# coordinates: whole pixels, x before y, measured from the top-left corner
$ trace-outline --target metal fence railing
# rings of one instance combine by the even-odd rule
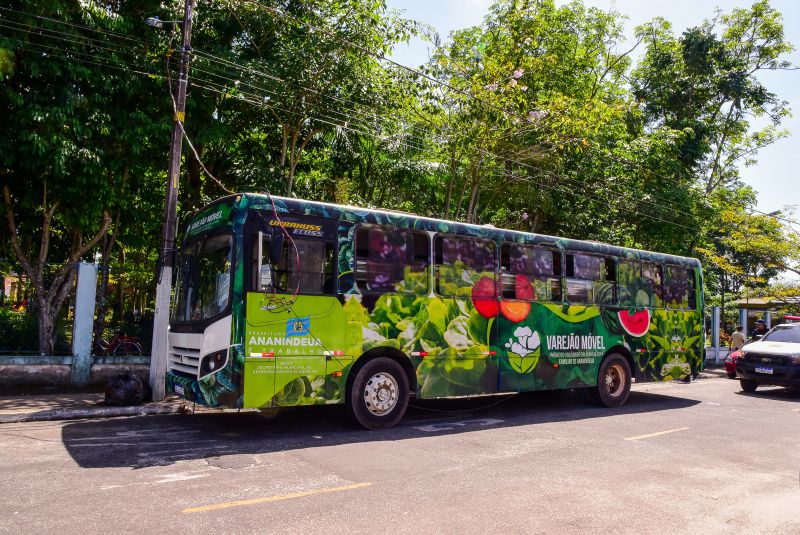
[[[0,323],[0,355],[71,355],[72,333],[72,314],[75,291],[74,281],[61,309],[55,319],[54,337],[52,351],[44,351],[40,349],[39,336],[39,310],[30,281],[18,270],[0,271]],[[52,278],[58,266],[47,265],[45,279]]]
[[[116,267],[99,265],[98,269],[97,284],[97,303],[95,309],[95,324],[92,353],[99,356],[136,356],[149,355],[151,347],[155,285],[153,271],[130,270]]]
[[[92,350],[92,355],[120,357],[149,355],[151,346],[155,284],[153,271],[134,270],[99,265],[97,271]],[[0,355],[31,356],[43,354],[57,356],[72,354],[72,346],[75,294],[74,284],[56,320],[53,351],[45,352],[40,351],[38,314],[33,289],[29,281],[16,270],[0,271],[0,350]]]

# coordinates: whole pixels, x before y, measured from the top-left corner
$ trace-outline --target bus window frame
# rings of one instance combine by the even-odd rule
[[[254,281],[253,262],[243,257],[245,264],[245,292],[275,295],[292,295],[292,292],[279,291],[275,285],[276,277],[276,271],[273,263],[272,250],[275,246],[275,238],[276,234],[282,235],[281,249],[287,241],[286,230],[279,225],[270,225],[268,219],[270,212],[265,212],[258,210],[252,210],[248,216],[248,220],[242,231],[244,251],[252,255],[255,244],[255,239],[262,235],[269,237],[270,247],[269,253],[271,286],[269,290],[258,289],[251,287]],[[327,245],[332,244],[333,292],[309,293],[300,291],[297,295],[304,295],[320,297],[334,297],[339,296],[339,270],[338,266],[339,250],[339,242],[338,235],[335,231],[331,238],[320,238],[315,240],[291,235],[291,241],[299,240],[304,241],[320,241]],[[290,219],[301,218],[309,218],[303,214],[288,213],[281,216]],[[310,219],[314,221],[337,221],[336,219],[315,217]],[[258,263],[259,272],[263,262],[263,251]],[[323,279],[323,290],[326,282]]]
[[[449,237],[487,243],[491,243],[494,249],[493,260],[493,269],[481,271],[483,273],[491,272],[493,276],[494,288],[494,295],[485,299],[497,300],[501,292],[499,285],[500,256],[500,247],[498,247],[498,241],[494,239],[466,234],[446,233],[436,233],[431,239],[433,283],[431,289],[433,295],[446,299],[455,298],[464,298],[464,296],[444,294],[439,291],[440,270],[440,266],[447,266],[447,264],[439,263],[437,257],[437,246],[438,240]],[[445,255],[442,248],[442,256]]]
[[[504,301],[516,301],[550,303],[564,304],[564,283],[565,265],[564,252],[560,249],[556,247],[534,243],[520,242],[514,242],[505,240],[500,242],[499,247],[496,247],[498,260],[496,260],[496,267],[498,271],[496,275],[496,283],[498,287],[497,296]],[[503,294],[503,275],[513,275],[509,272],[506,272],[503,263],[503,249],[507,246],[511,247],[513,246],[544,250],[558,255],[559,259],[559,268],[558,273],[554,272],[552,276],[544,276],[545,281],[552,279],[557,280],[559,285],[559,293],[561,298],[557,300],[533,299],[534,300],[506,297]],[[524,275],[530,279],[535,278],[541,281],[540,276],[534,276],[526,273]]]
[[[572,249],[568,249],[563,252],[563,257],[562,268],[563,274],[562,297],[564,303],[579,305],[616,306],[618,302],[619,295],[618,288],[618,269],[619,257],[615,255],[608,255],[592,252],[588,252]],[[614,280],[612,281],[605,278],[601,279],[587,279],[579,278],[574,276],[574,255],[587,256],[597,258],[601,260],[601,270],[606,270],[606,261],[610,259],[614,261]],[[581,301],[573,301],[569,300],[569,296],[568,285],[570,280],[581,281],[590,281],[592,284],[591,288],[592,294],[591,300]],[[614,297],[611,303],[598,303],[595,298],[596,291],[595,287],[596,283],[609,283],[613,283],[613,293]],[[573,277],[567,276],[567,257],[573,255]]]
[[[663,308],[670,310],[687,311],[695,311],[697,307],[696,270],[694,266],[682,264],[664,263],[662,266],[662,296]],[[687,280],[690,287],[691,291],[687,296],[687,307],[682,306],[676,307],[671,307],[664,297],[667,285],[665,284],[668,268],[676,268],[685,271],[687,275]],[[693,300],[695,304],[694,308],[691,305]]]
[[[196,234],[183,240],[180,248],[182,252],[188,242],[194,242],[193,262],[190,268],[190,272],[194,270],[200,243],[220,235],[228,235],[231,239],[230,266],[229,270],[230,274],[227,303],[226,307],[214,316],[197,320],[178,320],[173,317],[171,312],[169,321],[171,329],[177,332],[201,332],[208,326],[226,316],[231,314],[232,309],[234,280],[237,267],[237,249],[240,245],[235,231],[228,226],[224,226]],[[172,307],[174,309],[179,298],[176,293]]]
[[[661,262],[639,259],[640,269],[640,280],[645,281],[644,272],[644,268],[645,264],[653,265],[660,269],[660,296],[655,286],[654,285],[653,290],[649,305],[645,307],[638,306],[635,308],[646,308],[651,310],[660,309],[666,309],[666,305],[664,301],[663,294],[665,274],[665,264]],[[657,306],[656,299],[660,300],[660,306]]]
[[[358,223],[354,225],[352,242],[353,252],[353,287],[358,294],[377,296],[393,293],[404,295],[415,295],[419,296],[430,295],[433,285],[432,275],[434,264],[433,240],[429,232],[423,230],[370,223]],[[358,241],[359,232],[363,230],[401,231],[412,236],[412,243],[407,252],[405,267],[414,267],[413,260],[415,256],[415,242],[414,235],[424,236],[427,241],[427,258],[428,262],[425,267],[426,273],[426,288],[424,293],[401,291],[385,291],[369,290],[360,286],[359,281],[359,260],[363,258],[359,256]],[[410,256],[412,263],[407,263]]]

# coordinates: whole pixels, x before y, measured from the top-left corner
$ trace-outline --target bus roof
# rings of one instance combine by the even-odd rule
[[[368,208],[277,196],[264,193],[240,193],[226,196],[216,200],[191,216],[190,221],[208,208],[219,203],[232,202],[241,197],[248,197],[251,208],[257,210],[272,210],[273,200],[277,211],[323,217],[348,221],[380,224],[446,233],[463,234],[490,239],[498,239],[506,241],[554,246],[563,249],[633,258],[657,262],[663,262],[700,267],[699,259],[694,258],[616,246],[591,240],[578,240],[547,235],[499,228],[489,225],[477,225],[421,216],[407,212]]]

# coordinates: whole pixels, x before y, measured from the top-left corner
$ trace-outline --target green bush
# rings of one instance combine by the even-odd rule
[[[17,311],[7,307],[0,307],[0,354],[23,354],[38,353],[38,321],[36,315],[28,311]],[[61,319],[57,322],[54,352],[58,354],[68,354],[70,350],[69,339],[69,325],[65,320]]]

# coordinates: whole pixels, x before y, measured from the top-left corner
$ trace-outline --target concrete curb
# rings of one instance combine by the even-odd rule
[[[0,424],[39,421],[70,420],[79,419],[108,418],[132,416],[178,414],[184,411],[184,405],[149,404],[151,405],[116,407],[103,407],[73,408],[46,410],[30,413],[8,414],[0,414]]]

